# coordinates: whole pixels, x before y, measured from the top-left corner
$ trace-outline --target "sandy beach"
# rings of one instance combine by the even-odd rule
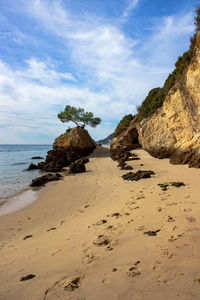
[[[140,170],[152,170],[156,174],[150,178],[137,181],[125,181],[120,177],[129,171],[117,169],[117,163],[111,160],[108,149],[99,147],[91,156],[90,161],[86,166],[87,172],[79,174],[65,176],[63,180],[48,184],[38,192],[38,200],[26,207],[16,212],[0,217],[0,300],[52,300],[57,299],[102,300],[121,299],[130,300],[143,299],[148,300],[199,299],[200,291],[200,222],[199,169],[192,169],[182,165],[170,165],[168,159],[160,160],[152,157],[146,152],[142,150],[133,150],[141,160],[127,162],[134,168],[133,172]],[[181,181],[186,185],[179,188],[169,185],[164,192],[158,184]],[[35,275],[33,279],[22,281],[20,280],[30,274]]]

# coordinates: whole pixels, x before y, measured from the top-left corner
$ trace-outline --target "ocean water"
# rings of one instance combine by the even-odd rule
[[[36,170],[26,171],[26,170],[31,163],[38,163],[44,159],[32,159],[32,157],[37,156],[43,157],[45,159],[47,152],[52,149],[52,145],[0,145],[0,203],[10,199],[19,194],[23,191],[29,188],[29,186],[32,180],[33,179],[41,175],[40,170]]]

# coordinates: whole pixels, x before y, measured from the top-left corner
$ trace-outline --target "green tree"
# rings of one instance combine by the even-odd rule
[[[88,126],[95,127],[101,123],[101,119],[97,117],[94,117],[92,112],[84,112],[86,111],[82,108],[78,108],[68,105],[67,104],[64,111],[58,114],[58,118],[62,121],[60,122],[66,123],[71,121],[72,122],[78,127],[80,127],[85,128],[88,124]]]

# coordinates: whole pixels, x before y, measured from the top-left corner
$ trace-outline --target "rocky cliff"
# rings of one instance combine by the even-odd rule
[[[152,155],[160,158],[169,157],[172,163],[189,163],[189,165],[199,167],[200,144],[200,32],[196,38],[193,57],[191,62],[179,82],[177,82],[175,86],[171,88],[161,108],[158,108],[156,112],[149,118],[143,120],[136,125],[137,129],[140,133],[139,137],[139,141],[143,149],[147,150]]]
[[[144,119],[140,122],[135,121],[131,123],[128,129],[122,135],[117,138],[119,144],[120,140],[122,145],[126,145],[127,136],[129,148],[131,139],[130,130],[134,133],[132,136],[132,145],[134,149],[135,130],[137,128],[139,144],[152,155],[159,158],[169,157],[171,163],[178,164],[183,164],[188,163],[190,167],[200,167],[200,33],[198,33],[193,51],[192,59],[189,65],[182,75],[180,79],[169,91],[163,103],[162,107],[158,108],[154,114],[151,117]],[[111,149],[117,144],[115,140]]]

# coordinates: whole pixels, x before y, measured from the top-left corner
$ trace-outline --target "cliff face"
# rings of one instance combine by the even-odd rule
[[[141,132],[139,139],[143,149],[145,149],[153,155],[161,158],[164,157],[171,157],[171,162],[177,163],[181,163],[178,158],[183,153],[191,153],[191,157],[200,154],[200,33],[197,37],[192,61],[182,78],[169,92],[164,102],[162,107],[157,110],[151,117],[143,120],[136,126],[137,130]],[[188,163],[189,161],[183,163]]]
[[[189,164],[190,167],[200,167],[200,34],[198,32],[191,62],[179,81],[172,87],[165,99],[163,104],[151,117],[144,119],[140,122],[134,120],[126,131],[114,141],[111,150],[121,141],[123,141],[123,147],[128,143],[130,149],[132,142],[132,150],[134,148],[135,130],[137,128],[139,144],[152,155],[159,158],[170,158],[170,162],[176,164]],[[131,129],[134,133],[134,134],[131,134]]]

